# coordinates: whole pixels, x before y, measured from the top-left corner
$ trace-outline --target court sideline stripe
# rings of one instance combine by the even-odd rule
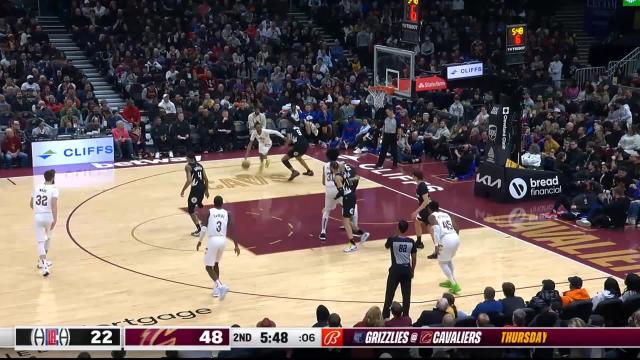
[[[65,224],[66,231],[69,237],[76,246],[83,251],[93,257],[105,263],[115,267],[135,274],[154,279],[185,286],[210,290],[212,287],[187,283],[145,273],[120,265],[96,255],[78,242],[71,232],[70,225],[73,215],[83,206],[91,200],[105,193],[118,188],[135,182],[176,172],[180,172],[184,169],[179,169],[147,176],[131,180],[114,186],[101,191],[87,198],[74,207],[67,217]],[[346,303],[371,304],[379,304],[379,301],[345,300],[327,299],[305,298],[274,295],[269,295],[238,291],[228,291],[231,293],[259,297],[274,298],[286,300],[291,300],[321,302]],[[419,301],[412,301],[412,304],[423,304],[437,301],[439,298]],[[463,298],[483,295],[483,293],[476,293],[472,294],[457,295],[456,298]],[[407,196],[408,195],[376,182],[369,179],[368,180],[401,194]],[[516,289],[526,289],[538,287],[541,285],[529,285],[531,286],[520,287]],[[584,281],[600,280],[607,277],[584,279]],[[204,167],[208,169],[229,167],[231,166],[219,166],[217,167]],[[555,283],[558,285],[568,283],[568,281]],[[469,219],[469,221],[482,225],[481,224]],[[316,158],[309,156],[313,159],[320,161]],[[497,289],[496,292],[502,292]],[[238,165],[231,165],[234,167]]]
[[[620,280],[624,280],[615,275],[607,273],[607,272],[576,260],[556,252],[550,250],[544,247],[536,245],[528,241],[522,239],[518,237],[507,233],[499,229],[486,224],[482,223],[459,214],[453,211],[442,208],[439,208],[442,210],[463,219],[478,225],[482,227],[491,229],[504,235],[510,237],[514,238],[526,244],[543,250],[553,254],[564,258],[581,265],[592,269],[605,275],[614,277]],[[378,182],[370,179],[367,179],[381,186],[399,194],[410,198],[415,199],[415,195],[410,195],[404,192],[400,191]],[[322,160],[316,159],[320,161]]]

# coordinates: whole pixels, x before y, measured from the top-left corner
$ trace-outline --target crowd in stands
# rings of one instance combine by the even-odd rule
[[[484,299],[472,309],[461,309],[456,306],[455,296],[448,292],[436,301],[433,308],[421,311],[416,318],[404,314],[402,304],[393,301],[390,308],[390,317],[385,319],[379,306],[374,306],[368,309],[361,320],[349,322],[323,304],[316,307],[316,322],[311,327],[428,327],[432,328],[447,327],[473,328],[494,327],[518,328],[523,327],[640,327],[640,275],[630,272],[624,280],[624,286],[620,286],[617,280],[611,277],[604,280],[603,286],[591,296],[588,290],[583,287],[583,280],[577,276],[569,277],[565,283],[569,286],[563,291],[556,288],[556,283],[549,279],[543,280],[539,291],[528,302],[516,295],[516,286],[508,281],[502,284],[502,298],[498,298],[496,289],[487,286],[483,293]],[[514,348],[470,349],[441,347],[437,348],[387,349],[381,348],[333,349],[235,349],[219,352],[216,358],[286,358],[299,357],[319,359],[372,358],[474,358],[478,357],[505,358],[555,358],[559,357],[578,358],[588,357],[597,358],[635,358],[640,354],[638,349],[596,348],[592,349]],[[266,317],[255,324],[243,324],[252,327],[277,327],[277,322]],[[180,352],[167,352],[167,357],[176,358],[194,355]],[[122,358],[127,354],[114,351],[113,358]],[[199,352],[198,357],[212,357],[211,353]],[[236,324],[231,327],[241,327]]]
[[[285,9],[278,1],[246,2],[105,1],[85,0],[70,3],[68,23],[74,38],[100,70],[130,101],[124,109],[110,109],[106,102],[98,103],[87,80],[51,45],[33,17],[16,7],[0,24],[7,36],[3,37],[0,109],[5,126],[11,125],[2,146],[4,165],[25,164],[29,139],[62,134],[113,132],[118,159],[199,151],[222,151],[246,147],[247,134],[257,119],[267,128],[283,130],[287,116],[301,122],[314,144],[352,149],[356,152],[378,152],[380,112],[375,114],[368,91],[373,44],[399,46],[397,24],[403,9],[394,2],[311,0],[305,5],[314,22],[338,32],[340,45],[323,43],[311,24],[287,18]],[[407,164],[430,158],[446,161],[451,180],[468,179],[484,158],[489,113],[505,86],[517,79],[510,95],[524,93],[521,100],[523,132],[522,164],[527,167],[561,172],[570,185],[549,216],[563,215],[587,226],[619,227],[637,221],[640,206],[638,104],[633,92],[603,76],[579,87],[572,76],[583,64],[577,63],[575,36],[545,14],[530,9],[528,2],[474,2],[458,0],[437,2],[424,13],[423,42],[415,47],[417,73],[440,73],[444,64],[474,59],[483,61],[487,80],[467,87],[421,94],[411,102],[395,99],[392,105],[399,126],[397,158]],[[503,51],[504,23],[525,22],[529,25],[528,48],[523,65],[506,66]],[[349,61],[341,52],[348,48],[357,56]],[[26,133],[12,125],[15,119]]]

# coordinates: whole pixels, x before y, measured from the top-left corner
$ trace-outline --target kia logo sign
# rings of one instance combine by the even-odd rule
[[[483,63],[478,62],[476,63],[470,63],[466,64],[452,65],[447,67],[447,80],[460,79],[482,76],[483,74]]]
[[[439,90],[443,90],[447,88],[447,84],[445,80],[437,76],[433,76],[429,77],[416,77],[416,92],[430,91]]]

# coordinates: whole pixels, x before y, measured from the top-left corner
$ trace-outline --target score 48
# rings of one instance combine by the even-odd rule
[[[206,330],[204,331],[203,331],[199,339],[200,342],[204,344],[218,345],[223,343],[224,338],[223,337],[223,332],[220,330]]]

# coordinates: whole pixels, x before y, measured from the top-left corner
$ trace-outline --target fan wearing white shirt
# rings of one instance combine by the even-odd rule
[[[540,147],[536,144],[531,144],[529,151],[522,155],[521,162],[523,166],[532,167],[540,167],[542,159],[540,152]]]
[[[254,141],[258,141],[258,150],[261,163],[260,164],[260,168],[265,167],[269,167],[270,161],[267,156],[270,149],[272,145],[271,135],[274,135],[284,139],[284,135],[278,131],[267,129],[262,129],[262,123],[258,122],[254,125],[255,129],[251,131],[250,139],[245,155],[245,161],[251,149]]]
[[[563,64],[560,60],[558,55],[554,56],[553,61],[549,64],[548,71],[556,89],[560,88],[560,84],[562,77],[562,72]]]
[[[54,186],[55,182],[55,170],[48,170],[44,173],[45,183],[38,186],[33,191],[30,202],[30,206],[34,211],[34,225],[36,236],[38,253],[39,257],[37,267],[41,269],[42,275],[46,277],[50,273],[49,268],[52,264],[47,259],[51,238],[51,232],[55,227],[57,220],[57,215],[58,209],[57,205],[59,194],[58,189]]]
[[[165,110],[166,114],[176,114],[176,108],[173,102],[170,101],[169,94],[164,94],[163,97],[162,101],[157,106]]]

